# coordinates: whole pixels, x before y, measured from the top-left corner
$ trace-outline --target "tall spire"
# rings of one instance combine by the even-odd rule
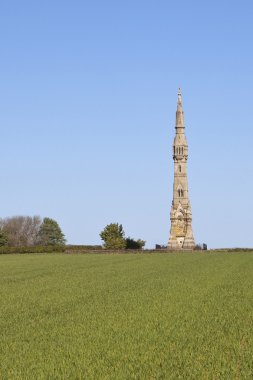
[[[184,113],[182,107],[182,95],[179,87],[176,116],[176,132],[173,145],[174,174],[173,197],[170,216],[171,222],[170,236],[168,244],[168,249],[176,250],[184,249],[188,250],[193,249],[195,245],[192,228],[192,216],[188,192],[187,164],[188,154],[188,147],[184,131]]]

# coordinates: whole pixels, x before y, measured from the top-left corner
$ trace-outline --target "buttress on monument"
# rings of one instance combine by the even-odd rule
[[[170,215],[171,225],[169,242],[168,243],[168,249],[177,250],[192,250],[195,246],[192,228],[192,215],[188,192],[187,166],[188,152],[188,147],[184,131],[184,113],[182,107],[182,98],[181,91],[179,88],[178,93],[178,98],[176,116],[176,134],[174,139],[173,148],[174,172],[173,198]]]

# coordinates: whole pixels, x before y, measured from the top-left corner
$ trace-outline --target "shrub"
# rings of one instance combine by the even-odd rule
[[[146,242],[145,241],[140,239],[136,240],[133,239],[129,237],[126,240],[126,249],[142,249],[145,245]]]

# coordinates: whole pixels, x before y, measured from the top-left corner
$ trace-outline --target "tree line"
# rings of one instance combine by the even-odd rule
[[[0,219],[0,247],[13,247],[58,246],[63,246],[67,243],[65,237],[58,223],[53,219],[46,217],[43,219],[39,216],[14,216]],[[135,240],[135,239],[129,237],[125,238],[125,233],[121,224],[117,223],[111,223],[106,226],[100,234],[100,236],[104,243],[102,248],[119,250],[126,249],[142,249],[145,245],[145,241],[140,239]]]
[[[0,219],[0,246],[20,247],[39,246],[45,246],[64,245],[66,241],[65,237],[58,223],[53,219],[46,217],[43,219],[39,216],[14,216]]]

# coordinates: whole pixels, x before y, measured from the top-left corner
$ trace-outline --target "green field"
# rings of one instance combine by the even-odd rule
[[[62,254],[26,255],[1,255],[0,261],[0,379],[164,379],[253,379],[253,253],[243,253],[117,254],[70,255]]]

